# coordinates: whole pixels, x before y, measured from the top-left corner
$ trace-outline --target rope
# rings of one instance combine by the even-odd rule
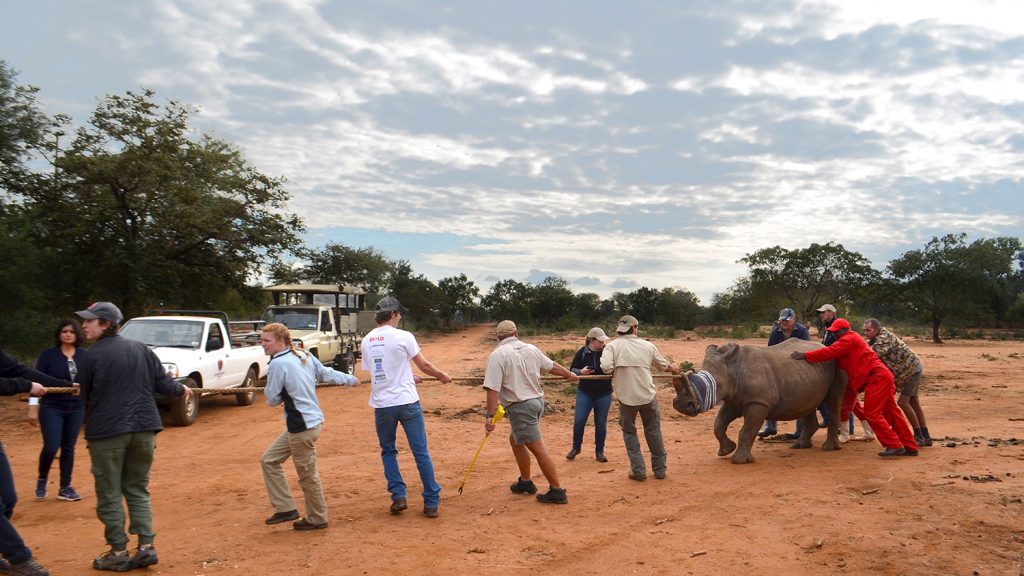
[[[192,388],[204,396],[223,395],[232,395],[243,394],[256,391],[263,391],[266,387],[238,387],[234,388],[215,389]],[[47,387],[47,394],[71,394],[80,389],[69,387]],[[451,378],[452,382],[482,382],[484,377],[480,376],[459,376]],[[653,380],[665,380],[679,377],[671,374],[652,374]],[[597,375],[595,376],[579,376],[580,380],[610,379],[609,375]],[[344,387],[342,384],[325,383],[321,382],[316,384],[316,388]],[[552,381],[566,381],[560,376],[544,376],[540,379],[545,382]],[[425,376],[421,378],[425,382],[436,382],[438,378]],[[360,384],[365,385],[370,384],[370,380],[361,380]]]

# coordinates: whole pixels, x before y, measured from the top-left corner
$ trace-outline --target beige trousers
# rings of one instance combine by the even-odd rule
[[[286,512],[297,508],[281,465],[291,456],[298,475],[298,482],[304,493],[306,518],[310,523],[319,524],[328,523],[327,507],[317,467],[316,442],[322,430],[322,424],[311,429],[298,433],[284,432],[267,448],[261,458],[264,479],[270,502],[275,512]]]

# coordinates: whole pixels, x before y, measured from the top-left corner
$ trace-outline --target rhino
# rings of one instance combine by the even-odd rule
[[[803,419],[803,433],[791,444],[791,448],[808,448],[812,446],[811,438],[819,427],[815,410],[824,399],[830,411],[827,438],[823,446],[824,451],[841,449],[839,441],[838,415],[847,380],[845,373],[837,368],[834,361],[811,363],[790,359],[790,353],[794,351],[806,352],[824,347],[819,343],[792,338],[774,346],[765,347],[728,343],[721,346],[711,345],[706,348],[701,372],[672,380],[677,394],[672,406],[678,411],[690,416],[707,411],[719,401],[723,403],[715,422],[714,431],[720,445],[718,456],[732,455],[731,462],[738,464],[755,462],[751,450],[756,434],[766,418],[781,420]],[[743,416],[738,445],[727,436],[727,430],[732,421]]]

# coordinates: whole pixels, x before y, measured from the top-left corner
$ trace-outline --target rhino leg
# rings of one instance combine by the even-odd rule
[[[753,443],[757,433],[763,424],[764,420],[768,413],[768,407],[760,404],[749,404],[744,409],[743,418],[743,425],[740,431],[736,450],[731,459],[731,463],[738,464],[753,463],[755,460],[751,451]]]
[[[841,405],[845,392],[847,379],[845,373],[837,369],[835,377],[826,399],[830,412],[830,416],[828,424],[827,439],[821,449],[828,451],[841,449],[841,444],[839,441],[839,426]]]
[[[803,449],[812,447],[812,437],[818,428],[817,411],[815,410],[808,415],[801,418],[803,425],[801,436],[790,445],[790,448],[797,449]]]
[[[714,429],[714,433],[720,444],[718,456],[725,456],[733,452],[736,447],[736,443],[731,440],[727,435],[727,430],[729,426],[734,420],[740,416],[740,411],[733,405],[727,403],[722,405],[715,420]]]

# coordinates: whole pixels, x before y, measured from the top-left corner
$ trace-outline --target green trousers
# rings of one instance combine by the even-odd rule
[[[125,513],[122,500],[127,503],[129,520],[129,533],[138,535],[139,545],[152,544],[155,538],[148,486],[149,476],[155,449],[155,434],[151,432],[137,432],[95,440],[88,440],[88,445],[95,484],[97,515],[105,528],[105,539],[113,550],[126,549],[129,539],[125,531]]]

